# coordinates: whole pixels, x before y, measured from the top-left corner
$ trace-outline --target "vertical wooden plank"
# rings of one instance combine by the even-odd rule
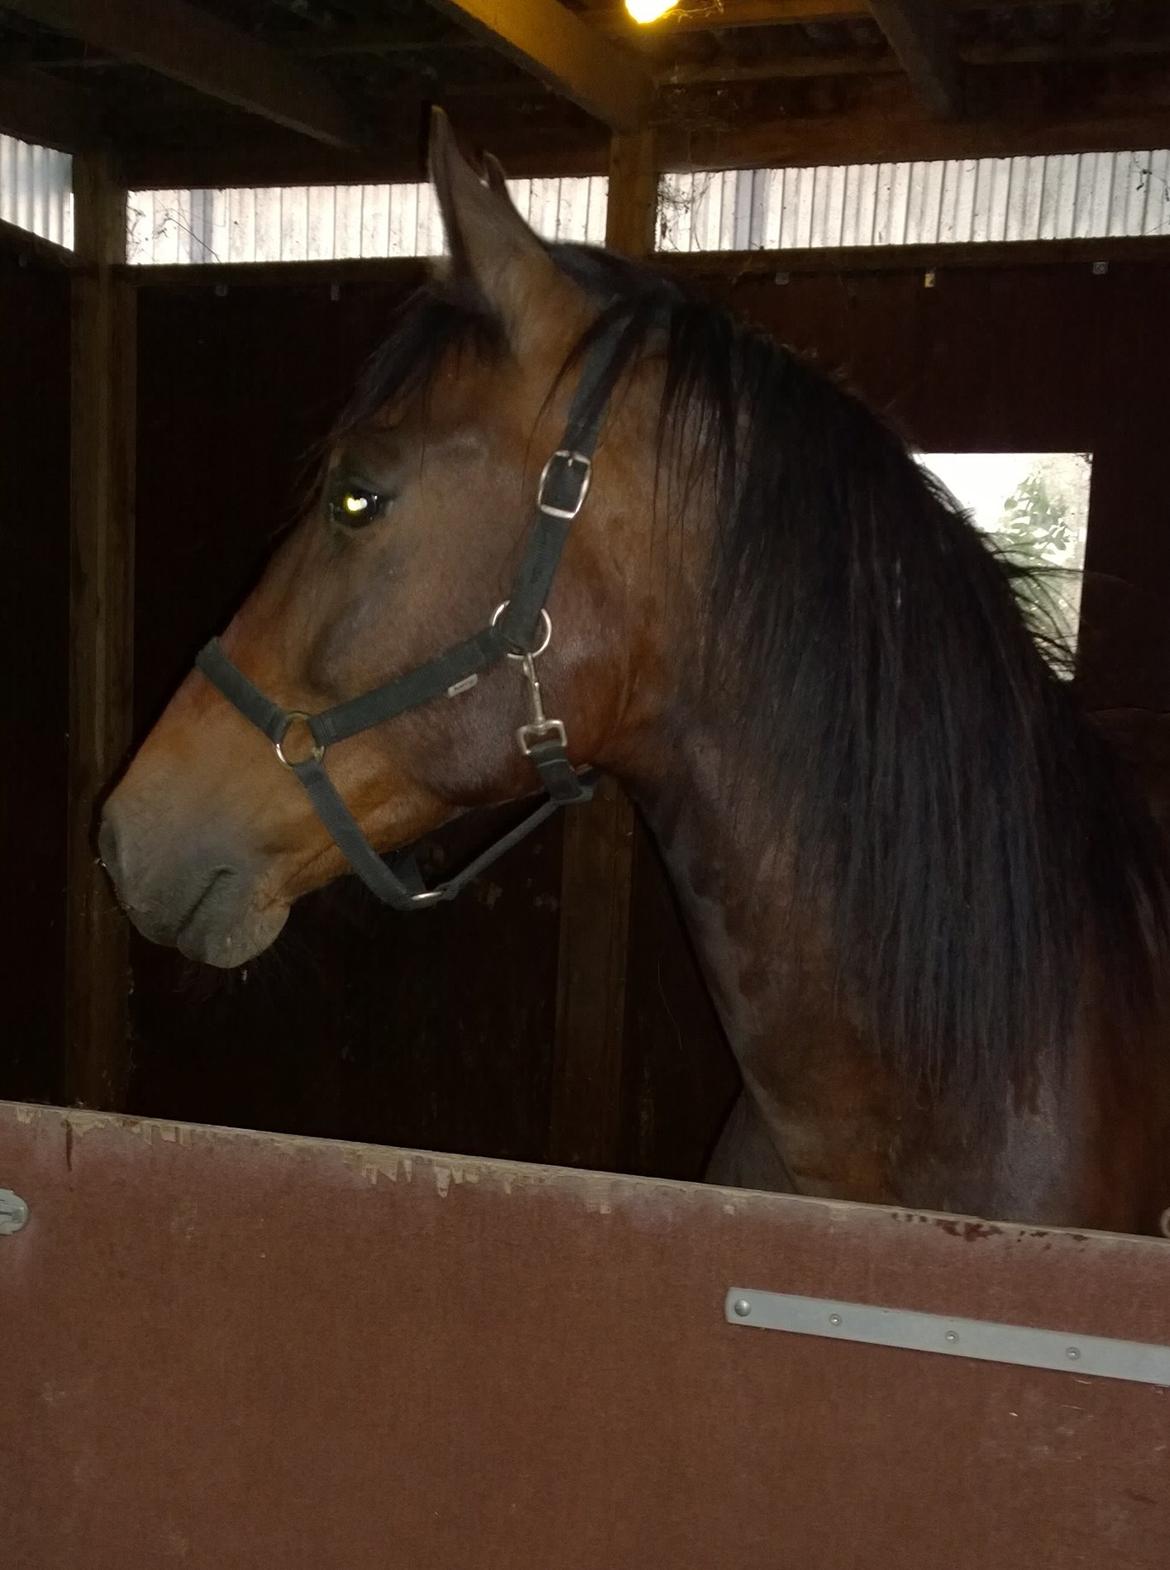
[[[565,813],[558,981],[558,1003],[550,1118],[550,1160],[563,1164],[612,1169],[619,1157],[623,1071],[623,1024],[635,819],[631,804],[613,781],[604,780],[591,805]],[[611,139],[606,245],[629,255],[646,256],[653,251],[657,206],[657,180],[653,132],[639,131]]]
[[[112,1110],[122,1105],[127,1071],[128,938],[126,926],[95,855],[94,836],[99,805],[129,746],[131,721],[135,368],[134,292],[114,271],[125,254],[126,193],[106,152],[97,151],[74,158],[75,231],[78,271],[73,282],[71,372],[71,524],[69,794],[67,837],[66,1085],[71,1101]]]

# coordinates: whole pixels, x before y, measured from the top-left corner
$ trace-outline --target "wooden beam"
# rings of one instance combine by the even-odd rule
[[[682,0],[678,7],[650,26],[640,26],[620,7],[590,8],[583,13],[590,24],[611,35],[649,40],[684,32],[724,30],[787,25],[801,26],[872,19],[873,12],[866,0]],[[994,8],[998,10],[1035,9],[1042,0],[926,0],[943,12]],[[1055,5],[1077,5],[1081,0],[1050,0]]]
[[[1041,108],[1025,94],[1009,102],[1007,82],[999,81],[995,114],[948,120],[925,115],[900,76],[867,83],[850,112],[809,116],[765,115],[721,126],[675,125],[660,132],[660,167],[670,171],[820,165],[1017,156],[1139,149],[1164,145],[1170,104],[1164,80],[1153,84],[1158,90],[1133,96],[1131,108],[1102,111],[1082,99],[1073,113]]]
[[[316,287],[326,290],[335,285],[389,284],[406,292],[424,282],[433,273],[433,259],[401,257],[343,258],[334,261],[258,262],[215,262],[188,264],[135,264],[117,268],[117,276],[135,288],[174,286],[182,289],[271,287],[286,284],[301,289]]]
[[[564,814],[562,890],[558,968],[558,1003],[550,1113],[550,1159],[561,1164],[612,1169],[619,1163],[620,1149],[626,976],[635,832],[639,832],[632,804],[612,779],[603,779],[590,806]],[[610,153],[606,245],[631,256],[646,257],[654,250],[658,179],[653,132],[613,137]]]
[[[120,149],[130,189],[178,189],[320,184],[368,184],[423,181],[426,177],[419,132],[386,138],[380,146],[365,153],[349,153],[266,129],[263,135],[206,144],[195,140],[129,144]],[[459,110],[454,117],[462,141],[470,147],[494,152],[512,178],[605,174],[608,139],[604,128],[589,120],[571,128],[546,128],[519,115],[511,125],[504,116],[469,117]]]
[[[873,14],[921,100],[933,113],[946,118],[958,117],[963,110],[960,73],[954,47],[950,15],[934,0],[871,0]]]
[[[990,75],[989,112],[980,113],[975,101],[984,73],[973,72],[968,118],[944,121],[925,113],[901,74],[846,80],[848,109],[802,116],[763,111],[717,123],[686,111],[658,128],[658,165],[665,170],[696,170],[1132,150],[1164,146],[1170,114],[1170,93],[1164,73],[1151,69],[1140,84],[1129,77],[1116,87],[1103,84],[1100,99],[1080,93],[1067,109],[1047,105],[1033,73],[1006,67]],[[194,138],[168,145],[155,141],[121,149],[128,180],[134,189],[417,181],[423,178],[418,137],[405,131],[382,149],[348,153],[264,127],[253,137],[202,145]],[[456,122],[465,143],[495,152],[513,177],[605,174],[608,140],[596,124],[461,113]]]
[[[556,1164],[613,1170],[619,1162],[626,970],[635,819],[628,800],[612,780],[604,780],[591,803],[564,815],[563,864],[558,960],[557,1011],[550,1103],[549,1160]]]
[[[756,278],[777,279],[814,274],[840,276],[852,274],[903,273],[923,275],[954,270],[988,269],[995,270],[1040,267],[1091,267],[1100,263],[1166,265],[1170,260],[1170,236],[1153,236],[1043,241],[998,242],[818,249],[758,250],[743,252],[663,253],[658,259],[671,272],[685,277],[724,281]]]
[[[93,144],[97,131],[97,117],[89,94],[42,71],[30,69],[14,69],[0,72],[0,132],[33,143],[72,152]]]
[[[71,1101],[108,1110],[123,1106],[128,1072],[128,930],[96,855],[94,838],[99,804],[124,759],[131,738],[135,367],[135,294],[114,275],[125,253],[125,192],[106,152],[79,155],[74,164],[76,272],[72,281],[70,687],[66,926],[67,1093]]]
[[[75,263],[74,253],[67,248],[8,222],[0,219],[0,255],[7,261],[14,261],[18,267],[27,265],[30,261],[44,264],[55,269],[72,269]]]
[[[841,76],[858,76],[869,77],[900,72],[903,68],[892,54],[875,55],[857,52],[831,55],[819,53],[778,55],[768,54],[756,59],[727,58],[708,62],[682,62],[666,67],[655,74],[658,87],[692,87],[715,83],[734,83],[777,80],[794,80]]]
[[[645,120],[652,100],[653,83],[639,60],[607,41],[556,0],[431,0],[432,4],[493,45],[556,92],[574,102],[616,131],[635,131]]]
[[[651,25],[637,24],[621,6],[585,11],[590,24],[614,36],[630,36],[648,41],[675,33],[783,25],[805,25],[823,22],[865,19],[870,15],[867,0],[682,0],[676,8]]]
[[[709,62],[683,62],[660,69],[654,76],[659,87],[693,87],[705,84],[853,76],[875,77],[900,73],[904,69],[893,53],[869,54],[862,52],[839,54],[818,53],[765,54],[756,60],[727,57]],[[1078,64],[1104,64],[1164,56],[1170,62],[1170,34],[1144,38],[1130,35],[1099,40],[1079,40],[1018,44],[972,44],[958,50],[959,62],[978,67]]]
[[[610,145],[605,245],[634,258],[645,258],[654,252],[659,174],[656,158],[656,137],[653,131],[643,130],[632,134],[613,137]]]
[[[81,40],[120,59],[136,63],[216,99],[326,143],[341,146],[358,145],[362,139],[345,104],[329,85],[299,62],[286,57],[244,31],[182,0],[3,0],[6,8]]]
[[[691,276],[718,278],[852,272],[922,272],[952,268],[1089,265],[1097,261],[1164,264],[1170,260],[1170,236],[1106,237],[1088,240],[998,242],[775,251],[658,253],[655,260],[668,270]],[[286,286],[291,290],[388,284],[406,290],[425,279],[431,265],[423,259],[374,258],[319,262],[136,265],[117,269],[117,276],[134,288],[176,288],[184,290]],[[7,235],[12,234],[16,251],[22,238],[55,252],[59,249],[0,224],[0,251]],[[69,253],[62,253],[62,264],[67,266]]]

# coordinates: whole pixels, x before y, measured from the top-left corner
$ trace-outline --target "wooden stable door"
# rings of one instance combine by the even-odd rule
[[[0,1111],[0,1287],[7,1365],[0,1391],[0,1557],[12,1570],[497,1570],[853,1570],[1162,1570],[1170,1560],[1170,1393],[1162,1385],[1091,1376],[1090,1336],[1170,1344],[1170,1242],[993,1225],[852,1205],[4,1103]],[[757,1328],[733,1306],[764,1291],[1059,1330],[1085,1357],[1055,1371]]]

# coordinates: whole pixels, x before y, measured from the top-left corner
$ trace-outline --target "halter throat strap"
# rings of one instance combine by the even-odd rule
[[[296,775],[328,833],[367,887],[384,903],[401,911],[415,911],[454,898],[467,884],[562,807],[590,800],[598,778],[592,770],[576,771],[569,759],[563,722],[545,716],[534,662],[552,634],[546,604],[571,525],[583,508],[592,478],[592,462],[607,404],[625,362],[621,350],[627,319],[620,313],[608,319],[587,347],[560,446],[550,457],[540,477],[528,543],[509,596],[486,627],[419,666],[366,693],[314,714],[284,708],[258,689],[230,659],[217,638],[202,649],[194,664],[219,692],[273,744],[279,761]],[[401,854],[386,862],[369,842],[325,769],[326,748],[442,697],[457,698],[474,687],[480,674],[506,657],[522,663],[532,717],[517,733],[520,749],[534,767],[548,799],[468,865],[435,888],[426,889],[412,857]],[[307,756],[292,757],[294,731],[302,726],[308,737]]]

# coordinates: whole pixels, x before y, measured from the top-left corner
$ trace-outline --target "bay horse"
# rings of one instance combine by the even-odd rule
[[[743,1077],[744,1093],[711,1166],[715,1179],[822,1196],[1126,1231],[1154,1231],[1170,1196],[1170,900],[1164,850],[1148,813],[1031,637],[1007,568],[891,431],[846,390],[649,267],[587,248],[544,244],[518,216],[494,163],[481,180],[440,115],[432,126],[431,173],[449,238],[450,261],[402,310],[337,430],[316,497],[222,637],[202,653],[105,807],[99,846],[126,912],[146,936],[215,966],[238,966],[273,943],[295,899],[353,867],[391,904],[421,909],[460,886],[425,891],[408,865],[382,859],[462,812],[548,790],[552,804],[586,798],[593,768],[615,776],[638,804],[662,850]]]

